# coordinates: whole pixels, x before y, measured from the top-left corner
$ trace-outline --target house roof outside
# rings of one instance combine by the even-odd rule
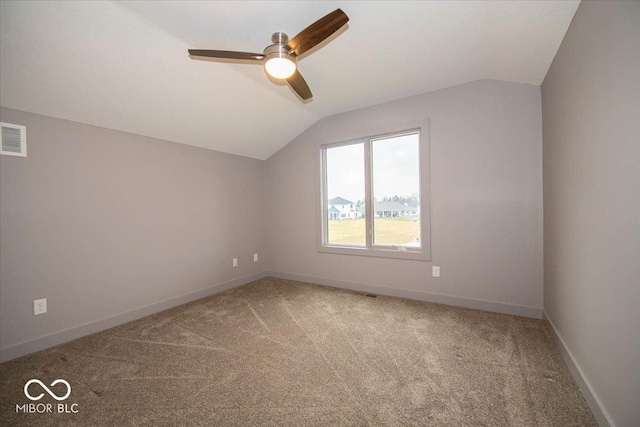
[[[339,205],[356,204],[353,202],[348,200],[341,197],[336,197],[332,199],[330,199],[328,200],[328,204],[331,205]]]
[[[374,207],[374,211],[405,211],[407,210],[414,211],[417,210],[406,204],[401,203],[396,201],[390,201],[375,202]]]
[[[412,206],[395,201],[383,201],[379,202],[376,202],[374,206],[374,212],[385,211],[390,211],[395,212],[406,211],[417,212],[417,208],[412,207]],[[365,204],[358,206],[358,211],[364,213],[365,209]]]

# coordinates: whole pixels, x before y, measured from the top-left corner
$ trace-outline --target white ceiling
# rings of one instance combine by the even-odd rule
[[[0,102],[3,106],[260,159],[268,158],[316,121],[329,115],[481,79],[492,79],[540,85],[561,42],[578,5],[577,1],[387,1],[207,2],[199,1],[129,2],[50,2],[2,1],[0,13]],[[292,37],[312,22],[339,7],[351,18],[348,26],[300,59],[299,68],[315,95],[311,102],[302,103],[288,86],[271,82],[259,65],[191,59],[186,52],[188,48],[232,50],[260,52],[269,44],[272,32],[283,31]]]

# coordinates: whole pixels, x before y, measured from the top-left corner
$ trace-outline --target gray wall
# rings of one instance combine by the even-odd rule
[[[478,306],[473,300],[487,300],[501,303],[504,307],[489,307],[498,310],[511,306],[542,307],[543,260],[542,247],[542,148],[540,87],[492,81],[479,81],[468,84],[338,115],[321,120],[266,161],[267,197],[267,237],[269,244],[271,270],[293,277],[331,284],[365,284],[381,292],[434,300],[437,294],[458,297],[439,301]],[[320,253],[316,252],[316,231],[319,219],[316,204],[319,193],[318,165],[319,145],[396,128],[397,124],[430,118],[432,229],[432,262],[400,260]],[[441,266],[441,278],[431,278],[431,265]],[[532,314],[537,310],[523,310],[522,314]]]
[[[0,156],[0,346],[3,350],[23,342],[226,283],[264,270],[266,252],[264,244],[264,162],[116,131],[3,108],[0,113],[1,121],[27,125],[28,158]],[[32,301],[41,298],[48,298],[48,315],[33,316]],[[255,251],[262,255],[259,263],[252,263]],[[232,257],[239,257],[240,266],[232,267]]]
[[[617,426],[638,426],[640,416],[640,269],[640,2],[582,2],[542,86],[543,133],[544,137],[544,238],[545,270],[544,309],[610,417]]]

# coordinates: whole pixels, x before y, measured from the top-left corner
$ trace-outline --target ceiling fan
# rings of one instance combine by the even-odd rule
[[[289,41],[286,33],[278,32],[274,33],[271,38],[273,44],[266,47],[262,54],[256,53],[216,50],[203,50],[189,49],[189,54],[193,56],[245,60],[263,63],[268,74],[277,79],[285,79],[294,91],[305,101],[313,96],[306,82],[297,69],[297,57],[320,43],[346,24],[350,19],[341,9],[337,9],[310,25]]]

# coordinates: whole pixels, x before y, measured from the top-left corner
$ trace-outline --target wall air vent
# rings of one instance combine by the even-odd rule
[[[11,124],[2,122],[0,123],[1,129],[1,134],[0,138],[1,144],[1,149],[0,154],[5,155],[27,157],[26,144],[26,126]]]

